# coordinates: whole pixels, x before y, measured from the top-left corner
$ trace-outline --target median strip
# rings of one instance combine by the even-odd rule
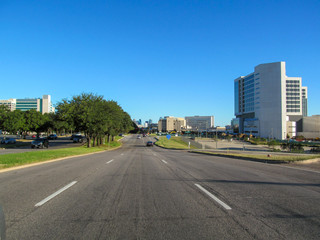
[[[32,151],[19,153],[15,153],[0,155],[0,173],[5,171],[9,171],[13,169],[22,168],[57,160],[63,160],[72,157],[83,156],[96,153],[110,150],[114,150],[122,146],[121,142],[111,142],[110,146],[108,145],[102,145],[98,147],[94,147],[88,148],[81,146],[82,147],[64,148],[51,150],[39,151]]]
[[[70,183],[56,192],[46,198],[39,202],[40,203],[35,204],[35,207],[37,207],[41,206],[58,195],[72,186],[78,182],[76,181],[74,181]]]
[[[224,208],[227,210],[231,210],[231,207],[229,206],[225,203],[219,199],[211,193],[204,188],[198,184],[195,184],[197,187],[205,193],[211,198],[219,204]]]

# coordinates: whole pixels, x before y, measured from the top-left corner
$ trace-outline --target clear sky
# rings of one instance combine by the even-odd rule
[[[13,0],[0,0],[0,74],[1,90],[0,99],[42,97],[43,94],[50,94],[55,104],[64,98],[68,99],[83,92],[97,94],[116,101],[135,119],[158,121],[160,116],[172,116],[181,117],[197,115],[215,115],[215,124],[222,126],[228,124],[234,116],[234,78],[253,72],[256,65],[263,63],[286,61],[287,75],[291,77],[302,77],[303,85],[308,87],[308,98],[309,115],[320,114],[320,85],[319,81],[320,59],[320,0],[287,1],[275,0],[260,1],[256,0],[222,0],[218,1],[158,0],[139,1],[59,0],[46,1],[32,0],[19,1]]]

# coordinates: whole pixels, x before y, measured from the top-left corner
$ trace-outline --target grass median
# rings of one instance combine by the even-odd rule
[[[165,137],[160,137],[158,141],[155,144],[161,147],[167,148],[170,149],[189,149],[189,148],[188,144],[183,141],[182,141],[180,137],[171,137],[169,140]],[[191,149],[193,149],[196,147],[190,146]]]
[[[257,154],[249,154],[229,153],[210,152],[206,151],[190,151],[194,153],[199,153],[211,155],[226,157],[245,159],[251,160],[272,162],[287,163],[307,160],[320,158],[320,155],[296,156],[291,156],[285,155],[287,156],[273,155],[267,154],[263,155]]]
[[[75,156],[85,154],[97,152],[114,149],[121,146],[122,143],[118,141],[114,141],[109,144],[98,146],[100,147],[94,147],[88,148],[84,146],[79,147],[67,148],[51,150],[36,150],[28,152],[20,153],[14,153],[10,154],[0,155],[0,169],[3,169],[18,166],[50,160],[71,156]]]

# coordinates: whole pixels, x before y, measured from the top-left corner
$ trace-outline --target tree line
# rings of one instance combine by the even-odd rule
[[[55,113],[47,113],[43,114],[33,109],[26,111],[14,110],[16,111],[10,111],[6,106],[2,105],[0,107],[0,129],[7,132],[14,133],[18,132],[22,135],[26,135],[27,132],[36,132],[38,135],[42,132],[80,132],[84,133],[87,139],[87,146],[89,147],[104,144],[106,140],[109,142],[114,140],[114,137],[120,133],[125,133],[133,129],[133,123],[129,114],[122,109],[115,101],[102,99],[104,97],[92,94],[82,93],[81,95],[73,96],[71,100],[65,99],[58,103]]]

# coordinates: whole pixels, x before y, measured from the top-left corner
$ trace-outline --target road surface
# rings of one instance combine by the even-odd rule
[[[146,147],[145,143],[152,138],[138,138],[133,135],[125,137],[123,147],[117,150],[79,157],[12,171],[0,173],[0,203],[3,207],[6,220],[7,239],[182,239],[320,239],[320,172],[316,170],[295,169],[287,166],[283,166],[189,153],[185,151],[163,149],[158,147]]]

